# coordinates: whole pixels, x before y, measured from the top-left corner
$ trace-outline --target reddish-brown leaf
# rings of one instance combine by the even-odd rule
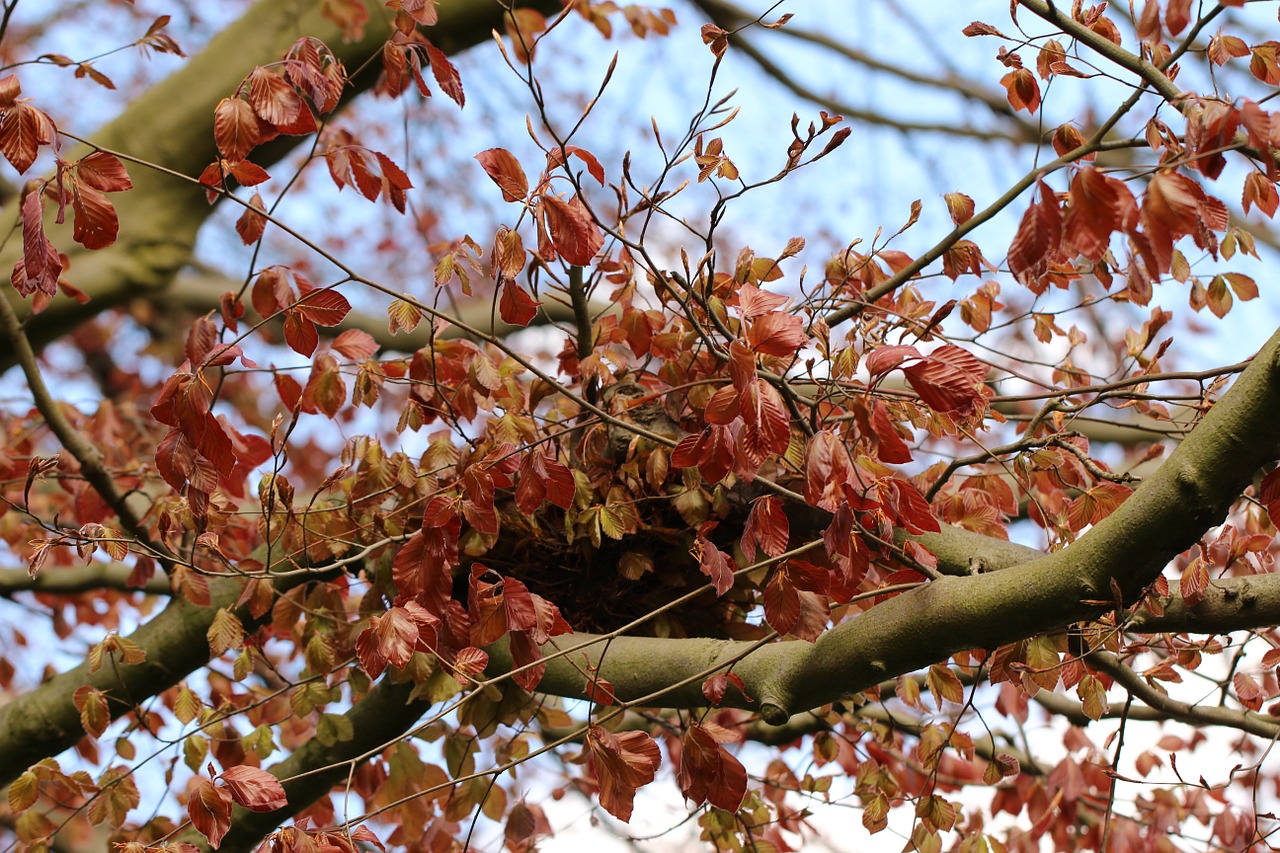
[[[300,282],[301,297],[295,307],[296,311],[308,320],[320,326],[330,327],[339,325],[352,308],[349,301],[334,289],[316,289]]]
[[[528,181],[520,164],[510,152],[502,148],[492,148],[475,155],[475,158],[501,190],[505,201],[516,201],[524,198],[528,192]]]
[[[119,222],[114,207],[102,192],[77,182],[72,195],[72,204],[74,217],[73,238],[76,242],[91,250],[102,249],[115,243],[119,230]]]
[[[292,85],[279,75],[259,65],[249,76],[248,103],[259,117],[269,124],[278,127],[290,125],[298,119],[303,103]]]
[[[540,304],[526,291],[512,280],[506,280],[503,284],[502,291],[499,302],[499,313],[504,322],[519,326],[527,326],[537,314]]]
[[[1165,25],[1170,36],[1176,37],[1187,27],[1191,20],[1191,12],[1192,0],[1168,0],[1165,16]]]
[[[947,345],[933,352],[925,359],[904,369],[908,382],[927,406],[941,412],[956,412],[964,416],[986,402],[983,389],[987,368],[971,353],[952,345]]]
[[[99,150],[82,158],[76,165],[77,182],[105,193],[126,191],[132,188],[132,183],[124,164],[114,155]]]
[[[217,849],[230,826],[230,820],[233,801],[228,790],[215,786],[211,781],[202,781],[191,795],[188,804],[188,814],[195,828],[206,836],[213,848]]]
[[[1183,571],[1180,583],[1180,593],[1185,606],[1189,609],[1195,607],[1202,601],[1209,582],[1208,567],[1203,557],[1197,554]]]
[[[748,560],[755,561],[757,548],[772,557],[777,557],[785,551],[789,540],[789,521],[778,498],[773,496],[764,496],[754,501],[746,522],[741,539],[741,547]]]
[[[701,725],[691,724],[683,737],[678,780],[686,799],[696,807],[707,801],[713,806],[731,813],[736,812],[746,794],[747,774],[741,762],[731,754]]]
[[[218,778],[224,783],[233,801],[243,807],[251,811],[260,812],[274,811],[287,805],[287,798],[284,789],[278,779],[265,770],[247,765],[239,765],[225,770]]]
[[[717,595],[722,595],[732,587],[734,580],[734,573],[737,568],[730,556],[719,548],[706,537],[704,533],[699,533],[696,546],[700,560],[700,570],[711,579]]]
[[[1026,109],[1028,113],[1034,114],[1039,107],[1041,99],[1039,85],[1034,75],[1030,70],[1023,68],[1018,68],[1001,78],[1001,84],[1007,89],[1007,100],[1014,110]]]
[[[729,385],[718,389],[708,401],[704,413],[704,417],[707,422],[713,424],[728,424],[732,422],[738,417],[740,410],[740,393],[736,387]]]
[[[250,199],[249,204],[237,220],[235,226],[236,232],[246,246],[257,242],[262,237],[268,220],[262,214],[265,209],[265,204],[259,192],[255,191]]]
[[[17,103],[0,114],[0,151],[21,175],[35,162],[39,146],[52,144],[57,132],[54,124],[47,114],[27,103]]]
[[[1245,178],[1242,202],[1245,213],[1249,212],[1251,205],[1255,205],[1269,217],[1273,217],[1280,203],[1280,199],[1275,184],[1260,172],[1252,171]]]
[[[260,138],[259,121],[248,101],[238,98],[222,98],[215,111],[214,133],[216,145],[221,157],[232,162],[243,160],[258,143]]]
[[[445,93],[461,107],[465,105],[465,96],[457,68],[450,62],[443,52],[428,42],[426,48],[431,70],[438,84]]]
[[[579,266],[588,266],[604,244],[604,234],[576,195],[569,203],[551,193],[543,193],[539,195],[541,209],[553,245],[557,253],[568,263]]]
[[[314,353],[319,341],[319,337],[314,323],[306,318],[297,308],[291,308],[286,311],[284,326],[284,334],[286,342],[295,352],[308,357]]]
[[[615,734],[593,723],[588,730],[587,744],[600,786],[599,798],[602,806],[615,817],[625,822],[630,820],[636,790],[652,781],[661,762],[661,756],[656,742],[645,732],[635,731]]]
[[[21,205],[23,244],[23,258],[15,264],[11,279],[13,286],[24,297],[37,291],[49,297],[56,295],[58,279],[62,270],[62,263],[56,250],[44,233],[42,215],[42,196],[40,192],[34,191],[27,194]]]
[[[374,355],[379,350],[379,344],[369,333],[358,329],[348,329],[339,334],[332,344],[333,349],[355,362],[362,362]]]
[[[780,356],[792,356],[801,348],[809,344],[809,339],[803,328],[803,321],[796,315],[779,312],[773,312],[764,315],[752,322],[748,330],[747,338],[753,350],[760,354]]]
[[[369,626],[357,637],[356,650],[362,666],[371,679],[377,679],[388,665],[403,667],[409,662],[419,637],[418,624],[403,607],[392,607],[385,615],[373,617]]]

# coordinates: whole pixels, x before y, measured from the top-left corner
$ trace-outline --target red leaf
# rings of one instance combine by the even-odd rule
[[[773,312],[765,315],[754,321],[748,330],[747,338],[753,350],[763,354],[781,356],[791,356],[809,343],[809,336],[804,332],[802,319],[795,315],[779,312]]]
[[[764,613],[767,624],[781,635],[788,635],[799,620],[801,612],[798,590],[791,584],[786,572],[779,571],[774,574],[764,589]]]
[[[219,778],[224,783],[234,802],[251,811],[260,812],[274,811],[287,805],[286,794],[279,780],[267,771],[246,765],[239,765],[225,770]]]
[[[442,52],[428,41],[426,48],[432,72],[438,84],[445,93],[461,107],[465,105],[465,97],[459,74],[456,68]]]
[[[119,223],[114,207],[104,194],[91,187],[77,183],[72,193],[72,204],[74,215],[73,239],[88,249],[95,250],[104,248],[114,243],[119,232]]]
[[[718,388],[708,402],[703,416],[707,422],[713,424],[729,424],[738,417],[740,410],[740,395],[738,389],[731,385]]]
[[[625,822],[629,821],[633,808],[633,801],[636,790],[652,781],[661,762],[661,756],[656,742],[645,732],[635,731],[616,734],[593,723],[588,730],[587,744],[600,785],[599,799],[602,806],[615,817]]]
[[[906,345],[889,345],[879,347],[870,353],[863,362],[873,380],[889,371],[908,359],[917,359],[922,357],[919,352],[914,346]]]
[[[1036,292],[1040,291],[1033,282],[1045,274],[1052,259],[1059,253],[1062,236],[1062,217],[1056,194],[1042,181],[1039,182],[1040,200],[1032,204],[1024,215],[1009,249],[1008,258],[1009,269],[1019,281]]]
[[[586,164],[589,173],[602,187],[605,182],[605,175],[603,167],[592,153],[577,146],[570,145],[563,149],[555,148],[548,152],[548,168],[567,164],[566,156],[576,156]]]
[[[284,332],[286,343],[296,352],[309,357],[314,353],[319,341],[318,333],[315,324],[306,318],[299,310],[292,308],[286,311],[284,326]]]
[[[403,668],[408,663],[419,638],[419,630],[416,622],[402,607],[392,607],[385,615],[373,617],[370,625],[357,638],[357,654],[363,667],[371,679],[378,679],[388,664]]]
[[[243,186],[248,187],[260,184],[270,179],[270,175],[261,167],[246,160],[234,164],[226,163],[225,165],[229,174]]]
[[[1280,203],[1280,199],[1275,184],[1268,180],[1262,172],[1252,171],[1245,178],[1242,202],[1244,210],[1248,214],[1251,205],[1255,205],[1269,217],[1273,217]]]
[[[880,481],[881,502],[894,518],[911,533],[916,535],[926,532],[939,532],[940,526],[928,503],[916,487],[906,480],[894,477]]]
[[[576,195],[570,203],[548,193],[542,193],[540,206],[555,250],[568,263],[579,266],[588,266],[604,244],[604,235]]]
[[[490,573],[485,566],[477,563],[472,566],[468,603],[471,619],[470,642],[472,646],[481,647],[491,644],[506,634],[508,630],[507,611],[504,605],[504,587],[502,581],[492,582],[481,579]]]
[[[968,415],[986,399],[982,391],[986,373],[985,366],[973,355],[958,347],[947,345],[933,352],[923,361],[904,369],[908,382],[925,404],[939,412],[956,412],[962,415]]]
[[[21,208],[23,239],[23,258],[15,265],[11,279],[15,288],[24,297],[37,290],[50,297],[56,295],[58,278],[62,269],[61,261],[56,250],[46,236],[43,229],[41,192],[32,191],[23,199]]]
[[[775,311],[783,306],[789,300],[786,296],[765,291],[751,284],[747,283],[742,285],[738,292],[738,301],[739,309],[744,319],[753,319]]]
[[[222,158],[234,162],[243,160],[259,142],[259,122],[250,103],[240,98],[224,98],[218,105],[215,111],[214,135],[217,148]]]
[[[499,313],[504,322],[522,327],[527,326],[537,314],[540,304],[526,291],[512,280],[506,280],[503,284],[503,288],[499,303]]]
[[[1041,98],[1039,86],[1034,74],[1030,70],[1023,68],[1017,68],[1004,76],[1000,81],[1007,91],[1007,100],[1014,110],[1025,109],[1030,113],[1034,114],[1039,107]]]
[[[235,227],[237,234],[245,245],[251,245],[261,239],[267,223],[267,218],[261,214],[265,209],[265,205],[259,192],[255,191],[247,206],[236,222]]]
[[[778,498],[773,496],[765,496],[755,500],[745,525],[741,540],[741,547],[748,560],[755,561],[757,547],[770,557],[776,557],[785,551],[789,540],[789,521]]]
[[[337,336],[332,345],[333,349],[352,360],[358,362],[365,361],[376,353],[379,348],[377,341],[365,331],[356,329],[348,329]]]
[[[217,849],[229,828],[233,799],[228,791],[215,785],[209,781],[202,781],[191,796],[188,805],[188,813],[194,827],[207,837],[212,847]]]
[[[263,67],[259,66],[254,69],[248,78],[249,88],[248,101],[254,112],[269,124],[278,127],[290,125],[297,120],[303,107],[302,101],[293,87],[282,77]]]
[[[912,461],[910,449],[894,427],[887,414],[887,406],[877,401],[873,405],[873,409],[870,421],[873,433],[876,438],[876,456],[880,461],[892,464],[904,464]]]
[[[486,172],[502,191],[504,201],[516,201],[524,198],[528,192],[528,182],[524,172],[519,163],[510,152],[502,148],[492,148],[474,155]]]
[[[347,299],[333,289],[309,289],[303,284],[301,297],[294,309],[299,314],[319,326],[331,327],[340,324],[352,307]]]
[[[1192,0],[1169,0],[1165,16],[1165,23],[1170,36],[1177,36],[1187,27],[1191,20],[1191,6]]]
[[[702,725],[691,724],[683,737],[678,778],[680,787],[686,798],[696,807],[707,801],[714,807],[733,813],[737,810],[746,794],[747,774],[741,762],[727,751]]]
[[[81,159],[76,166],[77,182],[105,193],[126,191],[132,188],[131,180],[123,163],[115,156],[106,152],[96,151]]]
[[[1187,609],[1193,608],[1202,601],[1209,582],[1208,568],[1203,557],[1198,554],[1183,571],[1180,584],[1180,594]]]
[[[706,680],[702,687],[702,692],[713,705],[718,705],[722,700],[729,684],[733,684],[747,701],[752,701],[745,689],[745,685],[740,676],[735,673],[717,673]]]
[[[1113,232],[1131,227],[1135,222],[1137,208],[1132,194],[1123,182],[1108,176],[1091,166],[1082,169],[1072,178],[1067,209],[1063,223],[1063,239],[1085,257],[1096,260],[1101,258],[1107,249]]]
[[[27,103],[18,103],[6,109],[0,117],[0,151],[21,175],[35,162],[39,145],[50,145],[56,136],[56,128],[47,114]]]
[[[1244,706],[1250,710],[1255,711],[1259,710],[1266,695],[1255,679],[1246,673],[1238,672],[1233,676],[1233,686],[1239,699]]]
[[[703,534],[699,533],[696,546],[700,557],[700,570],[711,579],[717,595],[722,595],[732,587],[734,580],[734,573],[737,568],[730,556],[721,550]]]

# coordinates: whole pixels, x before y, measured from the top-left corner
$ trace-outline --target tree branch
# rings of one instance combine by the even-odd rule
[[[356,765],[371,757],[384,745],[406,733],[430,707],[430,701],[409,699],[415,684],[394,684],[385,677],[343,715],[351,722],[354,734],[351,739],[328,746],[313,738],[291,753],[289,757],[267,769],[283,784],[289,805],[269,812],[253,812],[237,806],[233,811],[231,825],[219,848],[224,851],[249,851],[285,821],[302,811],[347,779]],[[184,839],[204,850],[212,849],[198,832],[190,830]]]
[[[1280,418],[1280,336],[1278,332],[1163,466],[1110,515],[1069,547],[999,571],[959,577],[945,577],[885,602],[827,632],[814,643],[780,642],[765,646],[731,667],[745,682],[748,697],[731,690],[723,704],[756,710],[770,723],[783,723],[792,715],[859,691],[885,678],[917,669],[967,649],[988,649],[1097,616],[1105,609],[1095,602],[1111,600],[1113,582],[1130,601],[1142,593],[1168,561],[1191,545],[1209,527],[1219,522],[1258,469],[1280,455],[1280,435],[1273,427]],[[590,634],[556,638],[543,653],[565,652],[549,661],[539,691],[574,698],[586,697],[586,670],[610,681],[620,702],[646,696],[718,664],[728,666],[747,652],[748,643],[702,639],[684,640],[620,637],[605,643]],[[666,707],[698,707],[707,705],[698,682],[665,693],[653,701]],[[509,671],[513,664],[505,642],[490,647],[490,675]]]
[[[55,756],[86,736],[72,695],[82,686],[91,686],[106,694],[112,720],[132,711],[138,703],[174,685],[191,672],[207,663],[210,657],[207,633],[218,610],[235,604],[243,585],[236,579],[218,579],[210,583],[210,605],[203,608],[178,595],[172,599],[166,608],[128,637],[147,656],[141,663],[130,665],[107,660],[97,672],[91,672],[88,661],[45,681],[40,687],[23,694],[0,707],[0,786],[10,783],[29,766],[46,757]]]
[[[141,587],[130,586],[128,581],[133,571],[133,567],[120,563],[93,563],[89,565],[45,568],[33,579],[25,569],[0,569],[0,596],[8,597],[17,592],[25,591],[41,593],[73,595],[103,589],[111,589],[129,592],[140,592],[150,595],[169,595],[172,590],[169,578],[164,573],[157,573]]]

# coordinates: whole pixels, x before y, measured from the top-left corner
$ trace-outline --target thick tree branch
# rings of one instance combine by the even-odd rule
[[[104,589],[110,589],[128,592],[140,592],[151,595],[168,595],[171,591],[170,581],[165,573],[157,573],[141,587],[130,586],[128,581],[133,571],[133,567],[120,563],[92,563],[85,566],[74,566],[45,568],[33,579],[25,569],[0,569],[0,596],[8,597],[17,592],[27,591],[32,592],[70,595]]]
[[[894,675],[909,672],[966,649],[988,649],[1099,615],[1103,609],[1097,602],[1111,600],[1113,583],[1132,601],[1156,577],[1165,564],[1220,520],[1259,468],[1280,456],[1280,435],[1273,427],[1280,418],[1280,336],[1278,332],[1164,465],[1108,517],[1066,549],[996,572],[943,578],[889,600],[825,633],[816,643],[780,642],[763,647],[732,667],[744,679],[750,699],[731,690],[724,704],[757,710],[771,723],[784,723],[791,714],[814,708]],[[615,638],[606,645],[588,634],[556,638],[544,651],[573,650],[550,661],[539,691],[575,698],[585,697],[585,671],[593,667],[614,686],[615,695],[623,702],[651,694],[718,664],[728,665],[745,654],[747,644],[728,641]],[[707,704],[698,684],[690,683],[655,700],[667,707],[697,707]],[[504,643],[491,647],[490,675],[509,670],[513,664]]]
[[[178,683],[181,679],[210,660],[207,632],[218,610],[234,605],[243,586],[237,579],[217,579],[210,583],[210,605],[199,608],[179,595],[168,606],[129,637],[147,655],[141,663],[131,665],[107,660],[97,672],[91,672],[87,661],[46,681],[40,686],[0,706],[0,785],[7,785],[33,763],[71,747],[86,735],[72,696],[78,688],[88,685],[107,694],[108,707],[113,720],[131,711],[140,702]]]

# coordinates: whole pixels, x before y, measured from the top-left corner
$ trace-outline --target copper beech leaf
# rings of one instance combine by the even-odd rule
[[[507,280],[503,282],[501,295],[499,301],[499,312],[501,317],[505,322],[522,327],[529,325],[539,310],[539,303],[525,290],[513,281]]]
[[[941,412],[956,412],[962,415],[969,414],[986,402],[982,387],[986,376],[986,366],[969,352],[952,345],[947,345],[933,352],[923,360],[904,369],[907,381],[927,406]]]
[[[81,159],[76,165],[76,176],[79,183],[105,193],[126,191],[132,188],[132,183],[124,164],[114,155],[100,151],[95,151]]]
[[[206,780],[199,783],[188,801],[188,815],[196,829],[206,836],[212,848],[217,849],[229,829],[233,800],[229,791]]]
[[[238,98],[224,98],[215,109],[214,132],[215,141],[221,157],[229,161],[242,161],[258,143],[260,138],[258,119],[248,101]]]
[[[226,769],[218,778],[223,782],[232,800],[237,804],[251,811],[260,812],[274,811],[287,805],[287,798],[283,787],[278,779],[267,771],[247,765],[240,765]]]
[[[443,52],[427,41],[426,49],[432,73],[437,83],[445,93],[461,107],[465,105],[465,96],[458,70],[448,59]]]
[[[761,354],[780,356],[791,356],[809,343],[809,337],[804,331],[803,322],[799,316],[780,312],[773,312],[761,316],[751,324],[748,330],[747,338],[753,350]]]
[[[73,701],[80,714],[80,721],[86,733],[95,738],[100,736],[112,720],[105,693],[89,685],[78,687],[73,696]]]
[[[115,243],[119,229],[119,222],[114,207],[104,194],[88,185],[78,181],[72,193],[72,205],[74,218],[73,239],[87,249],[96,250],[105,248]]]
[[[649,734],[639,731],[613,733],[596,724],[589,726],[586,742],[599,784],[599,799],[602,807],[617,819],[628,822],[633,810],[634,796],[637,790],[652,781],[661,762],[661,757],[657,744]]]
[[[357,637],[356,650],[362,666],[371,678],[378,679],[388,664],[402,668],[408,663],[419,638],[419,626],[404,607],[392,607],[383,615],[373,617],[369,626]]]
[[[678,780],[686,800],[696,807],[708,801],[714,807],[730,812],[736,812],[746,794],[747,774],[741,762],[720,744],[707,728],[693,723],[688,729],[682,739]]]
[[[737,568],[730,556],[719,548],[706,537],[705,532],[700,532],[697,538],[695,547],[700,563],[700,570],[711,579],[717,595],[723,595],[733,585],[735,572]]]
[[[502,148],[490,148],[474,156],[485,171],[501,190],[505,201],[517,201],[523,199],[528,193],[528,181],[520,164],[510,152]]]
[[[539,195],[541,211],[555,251],[568,263],[579,266],[588,266],[604,244],[604,235],[577,195],[569,202],[549,193],[543,193]]]

